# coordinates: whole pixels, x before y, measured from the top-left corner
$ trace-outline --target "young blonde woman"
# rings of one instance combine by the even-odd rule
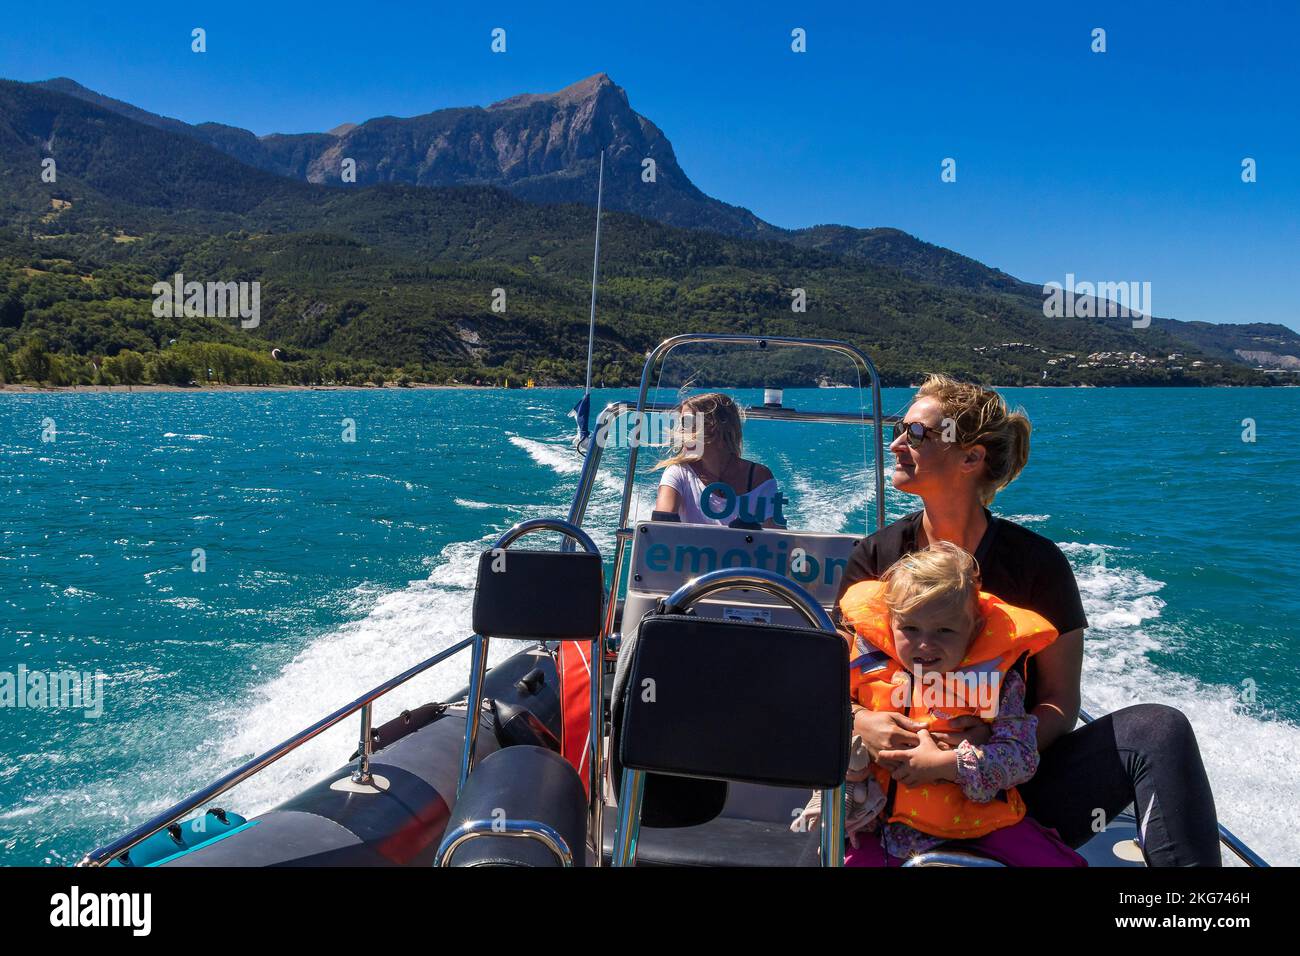
[[[655,508],[656,512],[676,513],[683,523],[775,527],[781,526],[782,514],[777,482],[768,467],[743,457],[743,413],[733,399],[722,393],[708,393],[686,399],[679,407],[681,451],[654,466],[662,471]],[[713,488],[706,498],[705,489],[722,484],[726,489]]]
[[[1032,610],[1051,622],[1061,637],[1028,662],[1026,707],[1037,719],[1037,743],[1042,758],[1037,774],[1019,789],[1031,816],[1076,848],[1093,836],[1099,813],[1108,821],[1134,803],[1146,862],[1158,866],[1221,865],[1214,802],[1192,729],[1182,713],[1166,706],[1143,704],[1121,709],[1077,729],[1084,634],[1087,622],[1074,575],[1066,558],[1053,542],[988,511],[997,493],[1017,477],[1029,458],[1030,422],[1021,412],[1011,412],[998,392],[941,376],[929,377],[895,429],[893,487],[921,498],[922,508],[867,537],[856,548],[846,569],[841,594],[858,581],[877,579],[902,556],[945,540],[974,555],[982,574],[981,588],[1012,605]],[[920,727],[898,713],[876,713],[855,708],[855,728],[871,754],[917,747]],[[988,726],[971,719],[961,732],[933,736],[955,748],[964,740],[978,747],[988,740]]]

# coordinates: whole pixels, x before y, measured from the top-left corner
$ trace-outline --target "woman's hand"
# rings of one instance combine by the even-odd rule
[[[992,736],[992,729],[989,723],[974,715],[965,715],[948,722],[956,729],[949,732],[933,732],[932,736],[942,749],[950,750],[956,749],[964,740],[977,747],[988,742]]]
[[[891,778],[907,786],[916,786],[944,780],[956,781],[956,752],[941,750],[927,730],[921,729],[919,733],[919,742],[915,748],[904,750],[883,750],[878,759],[882,766],[887,766],[889,761],[895,765],[891,772]]]
[[[898,762],[887,762],[881,759],[881,752],[889,750],[904,750],[916,747],[920,739],[916,733],[924,726],[894,712],[875,712],[861,708],[854,716],[854,732],[861,737],[873,761],[891,770]],[[865,770],[857,779],[864,779],[869,773]]]

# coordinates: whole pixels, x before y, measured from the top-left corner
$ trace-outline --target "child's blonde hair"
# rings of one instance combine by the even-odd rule
[[[892,614],[906,613],[919,606],[936,602],[963,606],[972,610],[977,603],[980,586],[980,573],[976,560],[963,549],[947,541],[937,541],[927,548],[903,556],[886,570],[880,579],[885,586],[882,599]]]

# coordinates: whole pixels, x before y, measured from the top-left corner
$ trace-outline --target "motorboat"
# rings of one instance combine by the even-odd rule
[[[851,725],[845,645],[831,618],[845,564],[860,538],[885,524],[885,414],[876,364],[855,346],[836,340],[699,333],[671,337],[647,354],[636,399],[610,401],[578,445],[582,468],[567,514],[525,521],[503,532],[479,557],[473,616],[462,639],[403,671],[84,857],[84,866],[747,866],[842,865],[844,841],[844,783]],[[862,455],[862,470],[849,472],[836,496],[864,511],[857,532],[806,525],[796,496],[781,527],[751,520],[691,525],[654,511],[648,433],[657,416],[672,416],[686,387],[707,386],[741,396],[748,440],[768,429],[792,430],[786,447],[803,449],[805,466]],[[247,818],[220,802],[229,791],[345,720],[359,722],[358,746],[331,775]],[[386,695],[421,674],[467,660],[468,674],[461,693],[375,722]],[[1092,866],[1143,866],[1136,822],[1130,808],[1079,849]],[[907,860],[907,866],[998,866],[956,844]],[[1243,841],[1221,826],[1222,847],[1248,866],[1266,865]],[[827,812],[811,833],[792,825],[815,790]],[[596,486],[619,488],[616,505],[593,517],[590,506]],[[488,648],[504,640],[519,650],[489,667]],[[740,699],[760,691],[761,707]]]

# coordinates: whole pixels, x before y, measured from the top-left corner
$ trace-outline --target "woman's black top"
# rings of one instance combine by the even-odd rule
[[[1067,559],[1054,542],[1012,522],[994,516],[985,510],[988,526],[974,555],[980,567],[982,590],[997,597],[1007,604],[1032,610],[1045,617],[1061,634],[1088,626],[1075,577]],[[877,579],[903,555],[916,551],[924,511],[918,510],[887,526],[859,542],[848,561],[839,594],[858,581]],[[1026,707],[1037,701],[1035,665],[1031,657],[1028,670]]]

